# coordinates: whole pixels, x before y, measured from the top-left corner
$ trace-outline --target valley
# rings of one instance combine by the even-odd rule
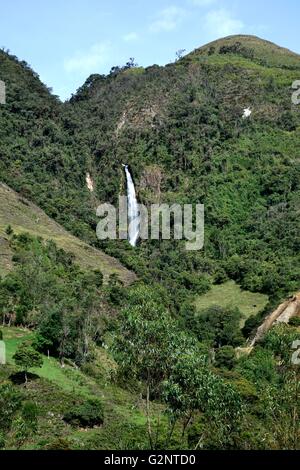
[[[165,66],[138,67],[133,58],[105,74],[91,74],[66,103],[55,96],[28,64],[5,49],[0,49],[0,79],[6,83],[6,103],[0,106],[0,340],[8,360],[0,366],[0,448],[7,450],[220,450],[294,450],[300,448],[299,406],[299,367],[291,360],[300,329],[297,294],[300,283],[300,228],[299,217],[300,183],[300,107],[292,103],[293,84],[300,74],[300,55],[254,36],[239,35],[223,38],[198,48]],[[136,219],[138,202],[150,208],[152,204],[205,204],[204,247],[194,251],[185,250],[185,241],[177,238],[139,239],[136,222],[127,240],[96,237],[98,205],[117,206],[119,195],[128,197],[130,220]],[[285,313],[285,321],[272,322],[278,313]]]

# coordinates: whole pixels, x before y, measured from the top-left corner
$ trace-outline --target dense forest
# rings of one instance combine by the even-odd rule
[[[73,253],[58,247],[54,241],[8,223],[0,234],[13,255],[11,268],[0,277],[0,299],[1,335],[7,345],[8,364],[0,367],[0,423],[0,444],[1,448],[173,449],[299,449],[299,367],[291,362],[293,341],[299,339],[299,319],[295,317],[270,329],[253,349],[248,343],[266,315],[287,297],[300,290],[300,229],[298,216],[300,196],[300,108],[291,103],[292,83],[300,77],[300,56],[252,36],[235,36],[211,43],[166,66],[139,67],[132,58],[126,65],[116,65],[108,75],[91,75],[68,102],[62,103],[44,86],[28,64],[4,50],[0,51],[0,79],[7,83],[6,105],[0,106],[0,181],[14,189],[23,201],[31,200],[75,236],[118,260],[138,277],[127,287],[116,273],[104,280],[101,269],[88,269],[76,261]],[[205,240],[203,250],[186,252],[184,240],[143,240],[134,248],[125,240],[98,240],[96,236],[96,207],[103,202],[117,204],[119,195],[127,193],[122,163],[129,164],[136,186],[138,200],[148,206],[152,203],[205,204]],[[247,306],[225,300],[231,285],[257,297]],[[205,304],[207,296],[221,286],[225,297]],[[86,186],[87,173],[93,182],[93,191]],[[243,110],[249,107],[253,113],[245,120]],[[261,308],[255,305],[266,298]]]

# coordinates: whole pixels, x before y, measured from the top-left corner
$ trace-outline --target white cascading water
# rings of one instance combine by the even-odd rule
[[[139,212],[135,189],[131,174],[128,168],[128,165],[123,165],[125,169],[126,178],[127,184],[127,198],[128,220],[128,240],[131,246],[135,247],[138,239],[139,238],[140,222]]]

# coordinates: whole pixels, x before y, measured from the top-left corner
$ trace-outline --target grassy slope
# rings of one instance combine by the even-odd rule
[[[204,55],[208,53],[211,48],[214,48],[217,53],[221,49],[219,48],[231,46],[239,42],[245,47],[251,49],[254,53],[253,60],[259,61],[263,60],[265,66],[270,67],[282,67],[282,66],[293,69],[299,69],[300,65],[299,60],[300,56],[290,50],[279,46],[271,42],[252,35],[233,35],[213,41],[199,48],[195,49],[192,53],[187,56]]]
[[[234,281],[227,281],[226,283],[219,285],[214,285],[208,293],[197,298],[195,304],[198,311],[211,307],[213,305],[218,305],[224,307],[230,306],[231,307],[238,307],[243,314],[243,318],[242,323],[244,324],[245,321],[249,316],[254,315],[264,308],[268,301],[268,296],[258,293],[254,293],[242,290]]]
[[[8,242],[5,236],[5,228],[10,224],[16,234],[25,231],[37,236],[41,236],[45,239],[51,239],[55,241],[59,247],[69,252],[74,253],[77,262],[85,269],[100,269],[106,278],[113,273],[117,273],[124,283],[130,283],[135,279],[135,275],[122,266],[117,260],[90,246],[72,235],[46,215],[43,211],[33,204],[21,197],[15,192],[7,186],[0,183],[0,274],[4,274],[11,268],[11,254]]]
[[[30,370],[40,376],[29,382],[25,397],[36,402],[39,409],[39,430],[37,435],[27,440],[22,448],[33,449],[42,448],[57,438],[62,438],[67,440],[72,449],[116,449],[139,448],[146,439],[146,423],[144,402],[138,394],[129,392],[114,384],[111,380],[110,375],[115,366],[104,349],[99,348],[98,352],[99,372],[97,378],[90,377],[68,365],[63,370],[56,359],[44,357],[43,368]],[[89,429],[73,428],[62,421],[62,414],[77,403],[88,397],[96,397],[101,399],[104,405],[105,421],[102,427]],[[12,357],[18,344],[22,341],[30,338],[31,334],[29,330],[12,327],[1,328],[2,330],[6,346],[7,358],[7,366],[0,366],[0,381],[8,379],[10,373],[16,371]],[[159,405],[154,405],[155,414],[161,409]],[[11,447],[14,442],[12,437]],[[17,385],[22,389],[23,385]]]

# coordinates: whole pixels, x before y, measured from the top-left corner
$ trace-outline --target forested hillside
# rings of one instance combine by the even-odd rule
[[[28,65],[4,50],[0,51],[0,77],[7,85],[6,105],[0,105],[0,180],[16,192],[3,185],[0,227],[5,257],[9,256],[9,269],[2,269],[0,283],[0,313],[3,326],[0,332],[7,344],[8,365],[0,368],[0,406],[8,410],[0,419],[0,446],[4,448],[215,449],[299,449],[299,367],[291,362],[293,340],[299,339],[299,317],[273,327],[250,352],[249,341],[266,315],[289,295],[300,290],[300,106],[292,104],[292,83],[300,78],[300,56],[253,36],[232,36],[207,45],[165,66],[139,67],[132,58],[126,65],[116,65],[107,76],[92,74],[68,102],[63,103],[46,88]],[[96,207],[103,202],[118,204],[118,196],[127,193],[123,165],[128,163],[135,182],[138,200],[143,203],[205,204],[205,240],[203,250],[186,252],[184,240],[141,240],[135,248],[124,240],[99,241],[96,236]],[[96,257],[84,264],[84,250]],[[251,114],[245,118],[244,109],[251,109]],[[16,212],[10,213],[12,201]]]
[[[170,247],[170,243],[145,243],[134,253],[127,253],[123,245],[108,243],[109,252],[120,257],[127,265],[137,268],[140,275],[151,276],[159,280],[163,277],[167,285],[182,286],[201,292],[207,289],[207,274],[217,280],[229,277],[238,281],[244,288],[277,296],[296,289],[299,282],[298,256],[299,250],[299,224],[297,215],[299,208],[299,158],[300,142],[299,127],[300,111],[291,101],[292,83],[299,76],[300,58],[264,41],[249,37],[234,37],[197,50],[174,64],[163,67],[152,66],[146,69],[131,67],[111,72],[109,77],[91,76],[66,107],[75,122],[78,116],[85,116],[78,124],[76,138],[82,146],[87,145],[92,153],[94,168],[90,168],[96,182],[97,194],[100,199],[116,201],[119,193],[123,161],[130,164],[139,189],[139,199],[143,202],[202,202],[205,206],[205,244],[203,252],[187,254],[181,245]],[[243,110],[250,106],[252,113],[249,119],[242,119]]]
[[[123,67],[115,67],[108,76],[92,75],[67,104],[62,105],[54,98],[27,66],[5,53],[1,52],[1,78],[9,83],[7,105],[1,107],[1,179],[41,206],[44,210],[76,235],[96,244],[95,227],[95,208],[98,201],[116,203],[119,194],[125,192],[121,162],[130,164],[138,189],[138,200],[147,203],[156,202],[205,203],[205,246],[203,251],[191,254],[186,252],[181,244],[145,242],[136,250],[131,250],[124,242],[102,243],[103,247],[147,280],[154,279],[179,289],[184,297],[186,289],[201,293],[209,288],[210,279],[235,278],[244,288],[278,296],[297,290],[299,275],[298,251],[299,245],[298,209],[299,193],[299,109],[291,103],[292,83],[299,76],[300,60],[298,56],[260,39],[240,36],[217,42],[197,50],[173,64],[163,67],[154,66],[144,69],[131,62]],[[91,174],[95,187],[94,193],[90,194],[85,181],[87,171]],[[242,119],[244,107],[251,107],[252,113],[249,119]]]
[[[13,255],[13,251],[10,246],[8,233],[11,229],[16,234],[26,231],[32,235],[56,242],[59,247],[72,254],[73,258],[83,269],[88,270],[99,269],[102,273],[106,283],[111,275],[119,276],[120,281],[124,284],[128,284],[134,281],[137,277],[133,273],[124,268],[117,260],[90,246],[78,238],[74,237],[61,226],[52,219],[51,219],[39,208],[22,196],[14,191],[4,184],[0,183],[0,250],[1,255],[0,260],[0,275],[5,275],[12,269],[13,265],[12,259]]]

